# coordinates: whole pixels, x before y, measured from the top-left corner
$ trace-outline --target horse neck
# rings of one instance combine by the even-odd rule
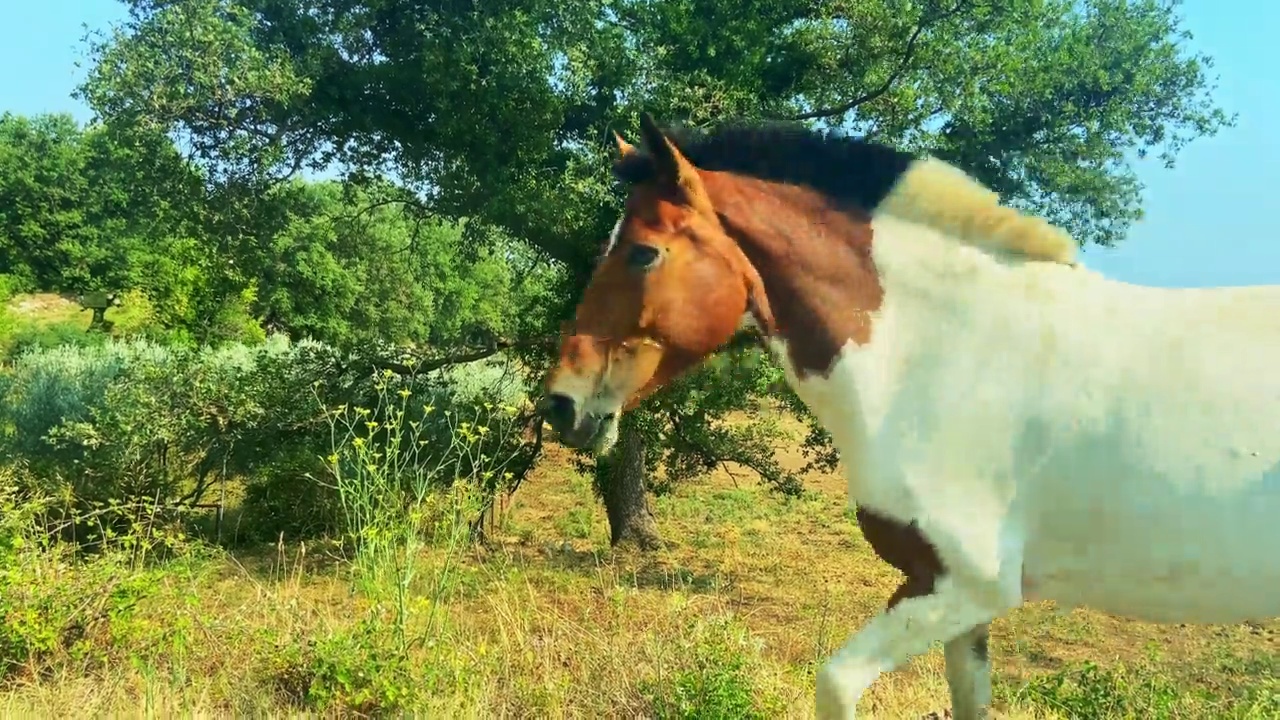
[[[714,173],[707,186],[723,225],[761,276],[781,337],[798,372],[823,372],[847,345],[865,346],[873,342],[888,313],[913,325],[962,324],[1011,311],[1010,303],[1039,302],[1046,289],[1062,285],[1067,266],[993,253],[926,225],[882,214],[875,216],[837,204],[806,188]]]
[[[873,317],[883,304],[884,292],[872,253],[873,226],[870,216],[838,207],[817,192],[801,187],[713,173],[706,186],[724,227],[761,276],[780,336],[773,339],[784,341],[791,364],[799,374],[824,371],[847,343],[866,344],[871,338]]]

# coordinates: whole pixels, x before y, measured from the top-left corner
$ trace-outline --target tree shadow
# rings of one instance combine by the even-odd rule
[[[307,578],[323,577],[336,578],[345,577],[350,569],[350,558],[343,555],[337,543],[326,540],[314,539],[267,543],[243,543],[225,548],[227,558],[238,570],[261,583],[277,583]]]
[[[546,569],[584,577],[597,577],[606,572],[618,586],[640,590],[681,591],[703,594],[717,594],[725,591],[733,585],[732,577],[713,567],[696,569],[667,563],[659,556],[630,550],[616,551],[580,550],[567,546],[541,552],[540,562]]]

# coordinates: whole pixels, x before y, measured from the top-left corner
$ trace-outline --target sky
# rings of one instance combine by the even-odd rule
[[[1280,192],[1280,75],[1280,45],[1268,29],[1280,27],[1280,4],[1263,0],[1235,0],[1228,11],[1223,0],[1187,0],[1179,10],[1185,28],[1193,34],[1188,46],[1215,59],[1209,75],[1217,75],[1216,102],[1229,113],[1237,113],[1237,124],[1212,137],[1197,139],[1182,151],[1174,168],[1167,169],[1156,159],[1139,162],[1136,167],[1142,184],[1145,218],[1133,226],[1127,238],[1113,248],[1087,247],[1081,258],[1088,267],[1123,281],[1160,286],[1184,287],[1280,283],[1280,238],[1269,192]],[[90,111],[70,94],[85,73],[75,65],[82,58],[85,27],[104,30],[127,15],[117,0],[43,0],[31,2],[12,1],[0,13],[0,111],[20,113],[69,112],[82,121],[90,118]]]

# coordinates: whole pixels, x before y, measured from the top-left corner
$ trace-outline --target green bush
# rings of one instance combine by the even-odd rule
[[[52,667],[73,663],[90,672],[125,660],[113,655],[118,640],[126,636],[154,631],[135,621],[139,602],[157,592],[167,575],[172,580],[173,566],[159,568],[147,562],[153,551],[162,547],[167,551],[188,549],[180,536],[158,532],[148,520],[137,524],[89,557],[79,554],[73,545],[48,540],[40,530],[51,505],[48,498],[22,491],[13,473],[0,468],[0,682],[14,675],[41,673]]]
[[[59,468],[73,463],[50,445],[48,438],[50,432],[62,425],[87,421],[93,408],[101,406],[108,389],[126,364],[134,357],[145,354],[159,356],[167,354],[161,347],[139,344],[108,344],[90,348],[66,346],[26,352],[18,357],[8,374],[1,412],[8,431],[3,441],[5,455],[10,458],[21,457],[33,465],[32,469],[39,475],[54,475]]]
[[[2,444],[8,456],[23,459],[34,490],[66,499],[63,510],[72,515],[109,505],[120,506],[119,516],[127,516],[134,505],[173,502],[199,471],[198,467],[215,438],[206,432],[209,387],[198,358],[193,352],[167,349],[144,341],[124,343],[114,342],[91,348],[66,346],[23,354],[16,363],[1,410],[11,431]]]
[[[45,324],[30,323],[11,318],[8,322],[9,328],[0,335],[3,339],[5,356],[11,358],[32,350],[49,349],[65,346],[90,347],[103,345],[109,337],[105,334],[87,332],[87,324],[70,320],[61,321]]]
[[[529,400],[531,391],[518,364],[513,359],[503,356],[497,356],[483,360],[454,366],[445,370],[443,374],[443,382],[452,387],[456,398],[460,401],[473,404],[492,403],[519,407]]]
[[[371,615],[364,618],[352,630],[333,632],[311,644],[303,656],[307,662],[301,674],[305,679],[305,689],[301,695],[302,704],[324,711],[342,711],[364,717],[397,713],[420,705],[424,698],[424,671],[402,649],[389,642],[390,633]]]
[[[121,522],[140,507],[198,502],[219,477],[244,484],[241,534],[253,539],[273,539],[282,531],[293,537],[339,532],[340,479],[359,476],[324,458],[342,455],[359,443],[388,450],[385,467],[403,492],[447,488],[460,477],[488,495],[501,488],[524,458],[525,390],[513,363],[497,361],[437,372],[400,375],[378,367],[405,364],[374,349],[361,356],[347,355],[320,343],[273,336],[256,345],[229,343],[215,349],[160,346],[143,339],[112,341],[93,347],[64,346],[26,351],[0,379],[0,462],[23,463],[23,478],[31,490],[62,498],[68,516],[113,505]]]
[[[245,484],[242,510],[236,530],[240,540],[251,542],[271,541],[281,536],[292,539],[329,535],[342,526],[341,504],[334,486],[317,480],[324,473],[322,458],[306,449],[299,449],[291,452],[282,452],[270,462],[264,463]]]

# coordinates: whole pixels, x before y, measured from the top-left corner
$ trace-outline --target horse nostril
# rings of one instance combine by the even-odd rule
[[[543,414],[553,428],[559,431],[572,428],[575,418],[575,402],[571,397],[557,393],[546,397],[543,404]]]

